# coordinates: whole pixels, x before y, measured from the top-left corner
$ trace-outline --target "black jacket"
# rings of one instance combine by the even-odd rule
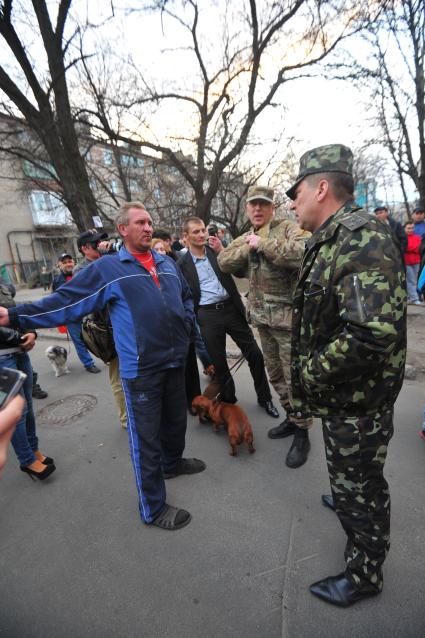
[[[403,254],[407,250],[407,236],[405,231],[402,225],[391,217],[388,217],[388,222],[392,231],[392,235],[395,240],[398,244]]]
[[[206,246],[206,254],[208,259],[221,284],[228,293],[233,303],[244,318],[246,317],[245,308],[239,292],[231,275],[221,271],[218,265],[216,253],[212,249]],[[198,311],[201,293],[198,275],[191,253],[188,251],[179,259],[178,263],[188,284],[192,291],[195,312]]]
[[[21,338],[22,334],[18,331],[12,328],[6,327],[0,327],[0,354],[1,350],[10,348],[20,346],[21,342]]]
[[[64,285],[67,281],[67,276],[62,272],[61,272],[53,278],[52,287],[52,291],[56,291],[60,286]]]
[[[32,331],[37,337],[37,333],[33,330],[21,331],[8,327],[0,327],[0,350],[8,349],[14,347],[20,346],[22,335]],[[16,292],[15,287],[0,276],[0,305],[9,308],[16,306],[14,299]]]

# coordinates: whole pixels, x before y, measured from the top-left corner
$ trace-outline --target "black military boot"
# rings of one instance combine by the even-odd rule
[[[309,438],[307,429],[296,428],[293,441],[286,458],[286,465],[291,468],[297,468],[301,466],[306,462],[310,448]]]
[[[272,439],[284,438],[295,434],[297,427],[292,421],[291,422],[288,416],[282,423],[275,427],[270,429],[268,432],[268,437]]]
[[[32,396],[33,398],[42,399],[46,398],[48,395],[48,393],[42,390],[40,386],[37,382],[38,377],[38,373],[34,372],[33,373],[33,379]]]

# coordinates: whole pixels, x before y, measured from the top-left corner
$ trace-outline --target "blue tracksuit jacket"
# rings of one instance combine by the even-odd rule
[[[152,251],[161,287],[159,289],[146,269],[123,247],[118,254],[104,256],[90,264],[52,294],[34,303],[17,305],[9,310],[10,324],[21,328],[52,327],[77,321],[88,314],[108,306],[116,348],[119,357],[121,377],[131,379],[136,377],[142,372],[157,371],[165,368],[183,366],[185,363],[190,334],[194,323],[193,301],[191,291],[179,268],[172,259]]]

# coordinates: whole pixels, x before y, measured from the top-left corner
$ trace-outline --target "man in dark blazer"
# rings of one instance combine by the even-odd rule
[[[183,230],[188,251],[182,256],[178,263],[192,291],[195,310],[203,339],[215,367],[216,376],[221,386],[220,400],[232,403],[237,401],[234,382],[229,370],[226,355],[226,334],[230,335],[242,352],[248,363],[253,380],[259,405],[265,409],[270,416],[277,418],[279,414],[272,402],[270,389],[265,370],[263,355],[246,320],[245,308],[232,276],[221,271],[217,262],[217,252],[220,247],[220,240],[213,236],[208,237],[204,222],[199,217],[190,217],[185,222]]]

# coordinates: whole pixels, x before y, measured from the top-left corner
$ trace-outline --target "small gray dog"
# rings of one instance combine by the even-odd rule
[[[49,346],[45,351],[46,356],[50,361],[56,377],[71,373],[67,366],[67,353],[66,349],[61,346]]]

